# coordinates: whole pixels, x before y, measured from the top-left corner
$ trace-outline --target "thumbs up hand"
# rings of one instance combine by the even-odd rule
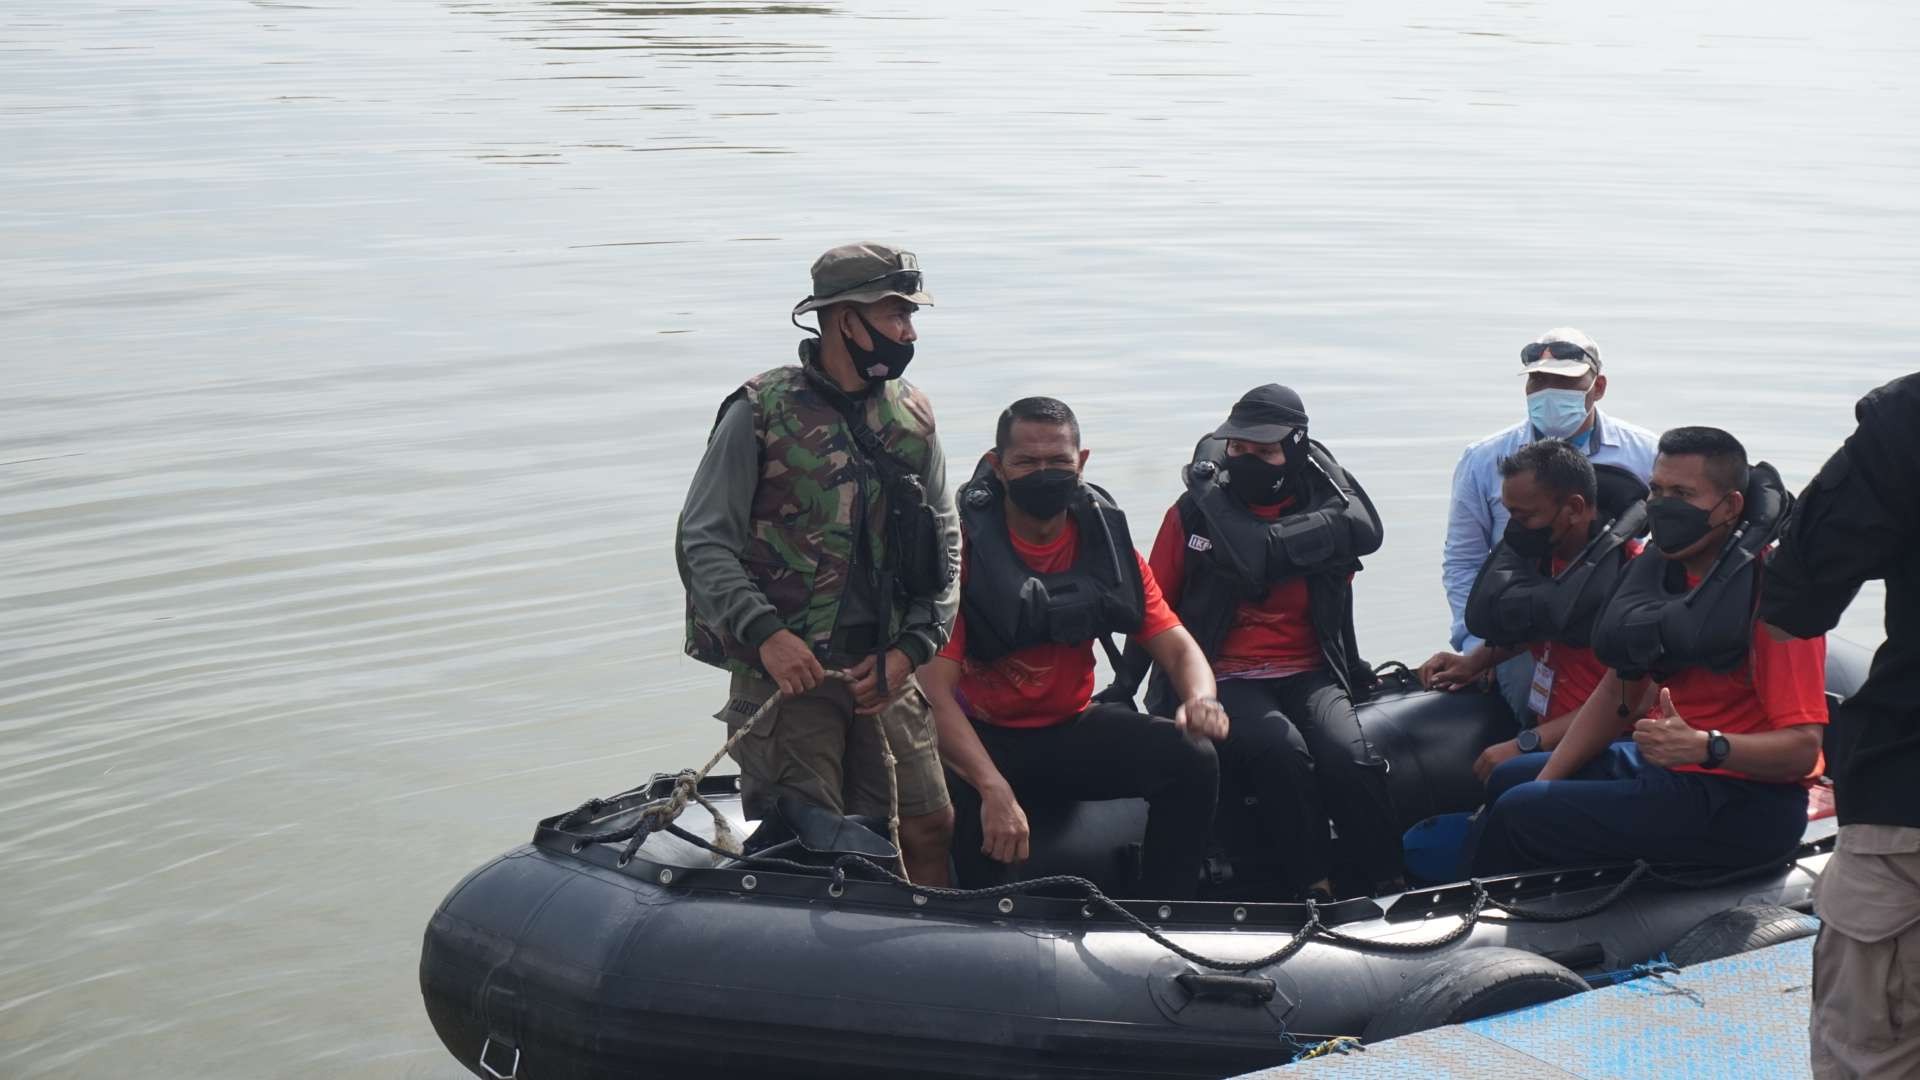
[[[1707,759],[1709,735],[1704,731],[1693,728],[1680,715],[1673,703],[1670,691],[1664,687],[1660,690],[1658,715],[1645,717],[1636,722],[1633,737],[1644,759],[1651,763],[1669,768],[1682,765],[1699,765]]]

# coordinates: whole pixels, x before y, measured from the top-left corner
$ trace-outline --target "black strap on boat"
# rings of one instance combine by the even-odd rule
[[[913,883],[884,866],[858,855],[841,855],[826,870],[835,886],[844,886],[849,870],[858,870],[880,882],[892,884],[919,895],[950,900],[989,900],[1049,889],[1071,889],[1175,955],[1198,966],[1226,972],[1248,972],[1283,963],[1317,938],[1331,945],[1355,951],[1388,954],[1412,954],[1444,948],[1468,936],[1489,907],[1509,917],[1532,922],[1566,922],[1588,917],[1614,905],[1639,883],[1650,880],[1681,888],[1711,888],[1794,860],[1790,856],[1704,878],[1684,877],[1658,871],[1644,860],[1637,860],[1629,873],[1603,896],[1578,908],[1547,910],[1495,898],[1481,879],[1469,879],[1474,896],[1456,926],[1438,937],[1416,941],[1378,940],[1348,934],[1324,923],[1317,901],[1305,901],[1310,918],[1281,948],[1251,960],[1231,960],[1207,956],[1180,945],[1106,894],[1092,880],[1073,875],[1054,875],[977,889],[944,888]],[[822,867],[769,857],[729,855],[675,824],[665,830],[696,846],[743,862],[809,874],[820,874]]]
[[[1307,899],[1308,920],[1282,947],[1252,960],[1231,960],[1207,956],[1181,946],[1108,895],[1093,881],[1076,875],[1053,875],[982,888],[962,889],[917,884],[889,868],[857,854],[842,854],[825,868],[837,896],[852,869],[921,896],[953,900],[991,900],[1050,889],[1069,889],[1079,893],[1085,902],[1105,909],[1141,934],[1189,963],[1219,971],[1245,973],[1285,962],[1317,937],[1334,946],[1362,952],[1411,954],[1444,948],[1468,936],[1489,906],[1512,918],[1537,922],[1567,922],[1591,916],[1615,904],[1644,879],[1680,888],[1711,888],[1794,861],[1800,845],[1778,858],[1704,878],[1658,872],[1645,860],[1635,860],[1629,873],[1602,897],[1578,908],[1547,910],[1496,899],[1480,878],[1467,880],[1474,893],[1457,926],[1435,938],[1418,941],[1377,940],[1348,934],[1323,923],[1319,903]],[[769,855],[735,854],[667,820],[657,828],[706,851],[737,862],[809,875],[819,875],[823,867]],[[600,834],[576,836],[575,851],[592,843],[629,841],[618,863],[624,867],[656,827],[645,813],[634,825]],[[614,804],[606,800],[591,799],[555,822],[555,830],[564,832]]]

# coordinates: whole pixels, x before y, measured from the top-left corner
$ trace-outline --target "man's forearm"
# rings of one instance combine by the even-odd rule
[[[1180,701],[1189,702],[1196,698],[1217,696],[1217,687],[1211,667],[1198,645],[1184,627],[1175,626],[1142,643],[1149,655],[1165,671]]]
[[[935,718],[938,750],[942,763],[981,793],[1006,786],[1006,782],[953,695],[959,666],[944,658],[936,658],[918,670],[917,678],[928,699]]]
[[[1577,709],[1557,717],[1543,721],[1536,726],[1542,749],[1550,751],[1558,747],[1572,727],[1574,721],[1581,711]]]
[[[1719,767],[1751,776],[1757,780],[1787,783],[1800,780],[1810,774],[1818,759],[1822,741],[1820,725],[1806,724],[1777,730],[1726,736],[1731,753]]]
[[[1644,685],[1627,686],[1616,674],[1609,672],[1600,682],[1595,691],[1566,724],[1547,764],[1538,776],[1540,780],[1564,779],[1580,771],[1613,741],[1632,726],[1632,718],[1640,711],[1635,707],[1644,695]],[[1627,717],[1620,716],[1620,705],[1630,697]]]

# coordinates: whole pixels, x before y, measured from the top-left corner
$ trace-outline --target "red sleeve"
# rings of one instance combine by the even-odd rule
[[[1152,574],[1159,584],[1166,604],[1171,607],[1178,607],[1182,595],[1184,580],[1184,554],[1188,539],[1180,519],[1177,503],[1167,511],[1153,545],[1148,563]]]
[[[1757,621],[1752,646],[1755,689],[1770,731],[1805,724],[1827,724],[1829,720],[1825,692],[1825,667],[1826,645],[1824,636],[1807,639],[1792,638],[1783,642],[1775,641]]]
[[[949,641],[938,651],[937,656],[963,664],[965,655],[965,637],[964,618],[960,613],[956,612]]]
[[[1164,632],[1180,625],[1180,621],[1165,601],[1154,574],[1147,561],[1135,551],[1136,558],[1142,578],[1145,602],[1145,613],[1140,631],[1133,636],[1137,640],[1144,643]]]

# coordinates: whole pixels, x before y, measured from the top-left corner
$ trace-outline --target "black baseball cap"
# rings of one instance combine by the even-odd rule
[[[1290,388],[1277,384],[1266,384],[1249,391],[1235,403],[1226,422],[1213,432],[1213,437],[1259,443],[1279,443],[1288,440],[1295,430],[1308,427],[1308,416],[1300,396]]]

